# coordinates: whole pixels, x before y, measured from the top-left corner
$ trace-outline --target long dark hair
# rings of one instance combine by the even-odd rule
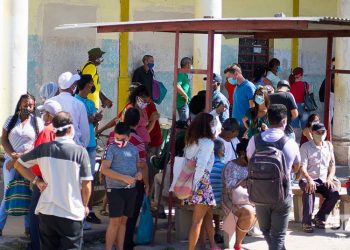
[[[142,97],[150,97],[150,95],[147,89],[144,85],[142,85],[139,83],[132,83],[132,86],[130,88],[130,92],[128,100],[134,107],[136,103],[136,98],[137,96]]]
[[[214,136],[211,130],[211,125],[209,124],[213,121],[213,117],[211,114],[202,112],[197,115],[191,123],[189,127],[186,132],[185,141],[186,146],[188,146],[195,143],[197,144],[199,139],[202,138],[206,138],[213,139]]]
[[[30,99],[34,101],[34,104],[35,104],[35,97],[29,94],[25,94],[23,95],[22,95],[17,103],[16,107],[15,112],[10,121],[8,126],[7,133],[9,134],[11,131],[15,126],[20,114],[20,108],[21,102],[25,99]],[[35,114],[35,105],[34,105],[33,114],[33,119],[32,119],[36,136],[38,136],[39,132],[38,124],[37,123],[37,119],[34,114]]]
[[[316,117],[318,117],[320,121],[320,118],[318,114],[314,113],[312,114],[308,117],[308,118],[307,122],[306,127],[311,128],[312,124],[313,120],[314,121]]]
[[[268,109],[270,104],[270,100],[269,98],[267,89],[264,87],[261,87],[257,88],[254,94],[253,99],[255,103],[255,99],[256,95],[260,95],[264,96],[265,103],[264,103],[267,109]],[[251,107],[252,117],[253,125],[254,125],[257,119],[258,114],[259,110],[259,106],[256,102],[255,105],[252,109]]]

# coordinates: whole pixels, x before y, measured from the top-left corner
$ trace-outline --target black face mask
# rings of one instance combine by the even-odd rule
[[[96,90],[95,84],[91,89],[91,91],[89,92],[94,93]]]
[[[31,114],[30,110],[27,108],[23,108],[25,109],[21,109],[20,112],[21,115],[27,117]]]

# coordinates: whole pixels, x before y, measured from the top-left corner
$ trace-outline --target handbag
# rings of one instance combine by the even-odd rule
[[[153,230],[154,224],[153,226],[153,221],[150,202],[147,196],[145,194],[143,201],[138,229],[137,228],[136,243],[142,245],[143,245],[151,243],[153,236]]]
[[[186,163],[186,158],[184,157],[180,157],[176,156],[174,159],[173,172],[173,179],[171,185],[169,189],[169,192],[174,192],[174,188],[178,178],[180,174]]]
[[[8,215],[16,216],[20,216],[25,215],[29,212],[29,208],[31,203],[31,198],[32,192],[30,188],[30,182],[22,177],[18,177],[9,182],[6,189],[4,201],[5,201],[5,210]]]
[[[305,110],[308,111],[313,111],[317,110],[318,107],[314,98],[314,94],[309,92],[307,89],[307,84],[308,83],[304,82],[304,100]]]
[[[231,194],[232,204],[237,205],[243,205],[250,204],[249,200],[249,196],[248,191],[247,189],[239,185],[231,191]]]
[[[167,91],[167,90],[163,83],[156,80],[153,80],[152,87],[152,98],[154,102],[155,103],[159,105],[160,104],[161,104],[166,95]]]
[[[193,185],[193,181],[195,172],[196,162],[197,161],[193,160],[186,159],[186,163],[182,170],[181,171],[179,176],[174,187],[174,192],[178,199],[186,199],[192,196],[193,192],[192,189]]]

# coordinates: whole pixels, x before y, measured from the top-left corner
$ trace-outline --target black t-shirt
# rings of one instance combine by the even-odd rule
[[[153,77],[154,75],[153,70],[151,70],[145,71],[145,70],[143,65],[135,70],[132,78],[132,82],[138,82],[140,83],[146,87],[148,91],[150,96],[152,97],[152,91]]]
[[[286,106],[287,110],[287,125],[285,131],[286,134],[289,134],[293,132],[293,129],[291,125],[291,110],[296,109],[297,109],[297,105],[291,93],[287,92],[276,92],[278,93],[271,94],[270,97],[270,103],[273,104],[282,104]]]

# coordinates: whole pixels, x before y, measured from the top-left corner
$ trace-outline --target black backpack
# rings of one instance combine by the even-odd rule
[[[289,192],[289,181],[288,174],[286,170],[286,163],[284,155],[282,151],[285,144],[289,139],[285,134],[282,138],[275,142],[265,142],[262,138],[261,133],[254,136],[256,150],[255,152],[249,161],[248,166],[248,176],[247,185],[250,201],[256,204],[269,205],[277,204],[285,200]]]

